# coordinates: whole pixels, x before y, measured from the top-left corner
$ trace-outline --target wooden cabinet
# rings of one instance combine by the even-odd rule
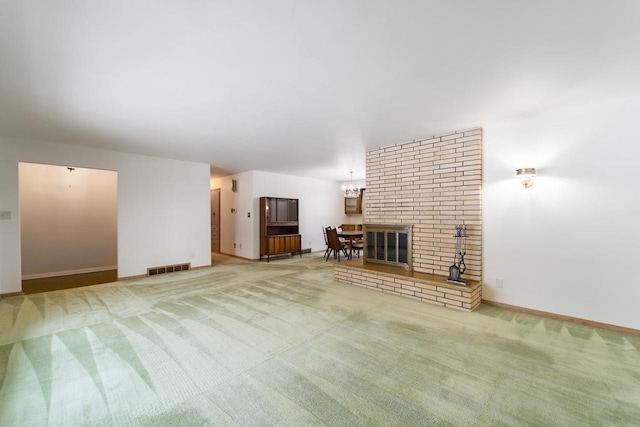
[[[344,197],[345,206],[345,214],[362,214],[362,191],[359,197],[355,198],[350,198]]]
[[[302,240],[299,233],[298,216],[298,199],[294,199],[267,197],[260,197],[260,261],[265,254],[270,262],[270,255],[291,253],[293,256],[297,253],[302,254],[301,245]]]
[[[291,253],[293,254],[300,251],[301,243],[301,237],[298,233],[297,235],[289,235],[267,236],[268,242],[268,252],[266,255],[282,253]]]

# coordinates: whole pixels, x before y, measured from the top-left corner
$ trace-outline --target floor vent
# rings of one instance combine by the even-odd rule
[[[154,275],[170,273],[184,271],[191,269],[191,262],[186,264],[181,264],[165,266],[147,268],[147,276],[154,276]]]

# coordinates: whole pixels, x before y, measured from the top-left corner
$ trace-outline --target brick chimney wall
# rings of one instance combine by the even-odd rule
[[[481,281],[482,275],[482,128],[476,128],[431,137],[427,139],[397,144],[368,151],[366,155],[366,188],[364,223],[397,224],[413,224],[413,271],[448,276],[448,268],[454,262],[455,241],[454,237],[456,225],[466,224],[468,231],[466,254],[464,258],[467,268],[461,278]]]

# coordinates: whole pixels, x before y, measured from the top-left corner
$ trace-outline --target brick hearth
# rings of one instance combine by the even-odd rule
[[[480,282],[472,281],[466,286],[458,285],[446,282],[446,277],[416,272],[412,272],[386,267],[367,265],[366,267],[359,261],[340,262],[334,265],[334,280],[410,298],[429,303],[470,312],[480,305],[482,288]]]

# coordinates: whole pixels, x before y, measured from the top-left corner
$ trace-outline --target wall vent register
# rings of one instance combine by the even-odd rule
[[[191,270],[191,263],[187,263],[185,264],[181,264],[153,267],[147,268],[147,276],[154,276],[154,275],[170,273],[184,271]]]

